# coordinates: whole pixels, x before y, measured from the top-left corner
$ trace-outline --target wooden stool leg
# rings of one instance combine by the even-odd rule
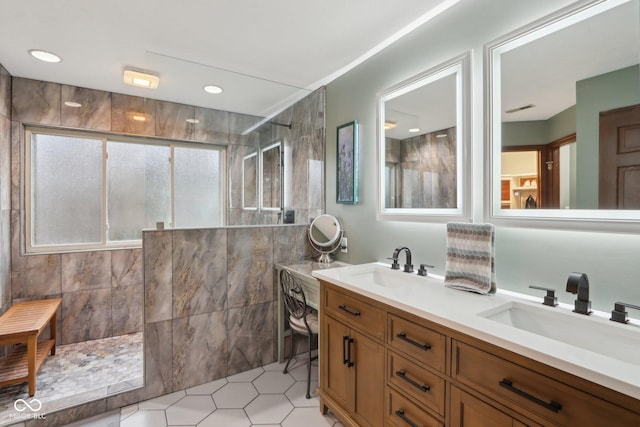
[[[51,349],[51,355],[55,355],[56,349],[56,345],[57,323],[57,311],[56,311],[50,320],[50,337],[53,341],[53,345]]]
[[[33,396],[36,391],[36,365],[37,343],[37,335],[30,335],[28,338],[27,348],[28,370],[28,390],[29,396]]]

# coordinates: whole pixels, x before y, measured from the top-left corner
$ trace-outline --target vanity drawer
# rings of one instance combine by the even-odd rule
[[[391,388],[387,387],[387,425],[401,427],[405,427],[413,425],[428,427],[440,427],[444,425],[430,414]]]
[[[391,349],[397,350],[420,362],[436,369],[441,372],[445,372],[446,348],[446,337],[439,333],[398,316],[391,314],[389,316],[389,338],[388,342]]]
[[[543,374],[529,369],[469,345],[453,340],[453,358],[452,377],[490,396],[499,402],[517,411],[521,408],[537,416],[542,417],[558,425],[565,426],[594,425],[638,426],[639,415],[572,387]]]
[[[335,318],[340,319],[350,326],[360,330],[382,341],[384,339],[385,327],[385,311],[379,308],[369,304],[357,298],[324,287],[326,294],[324,310]]]
[[[388,351],[388,383],[393,385],[404,394],[410,396],[420,403],[431,409],[440,415],[444,417],[445,407],[445,381],[433,373],[422,367],[391,351]]]

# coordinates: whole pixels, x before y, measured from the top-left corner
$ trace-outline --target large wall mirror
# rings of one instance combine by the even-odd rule
[[[488,139],[491,156],[490,217],[509,220],[526,218],[529,224],[543,223],[550,226],[555,219],[557,225],[593,228],[640,224],[640,0],[599,0],[579,3],[487,46],[486,53],[488,96]]]
[[[468,132],[468,93],[469,55],[463,55],[401,83],[383,92],[378,95],[378,131],[379,187],[378,218],[398,220],[438,220],[467,219],[469,214]]]

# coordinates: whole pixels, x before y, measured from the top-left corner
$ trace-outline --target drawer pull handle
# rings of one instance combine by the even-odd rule
[[[406,416],[404,410],[400,409],[399,409],[395,411],[395,414],[412,427],[417,427],[419,426]]]
[[[396,375],[403,379],[412,385],[421,390],[424,392],[426,392],[430,390],[430,386],[423,384],[422,385],[410,378],[406,375],[405,371],[401,370],[396,371]]]
[[[425,350],[429,350],[431,349],[431,345],[427,344],[422,344],[412,339],[407,337],[405,332],[401,332],[396,335],[398,338],[403,340],[413,345],[423,349]]]
[[[562,405],[552,400],[548,403],[528,393],[513,386],[513,382],[505,378],[499,381],[499,385],[545,408],[555,413],[562,409]]]
[[[354,342],[354,339],[349,337],[347,347],[347,367],[351,367],[355,364],[354,363],[351,359],[351,344],[355,343]]]
[[[346,306],[345,304],[341,304],[340,306],[339,304],[339,309],[345,311],[354,316],[360,316],[361,313],[358,311],[353,311]]]

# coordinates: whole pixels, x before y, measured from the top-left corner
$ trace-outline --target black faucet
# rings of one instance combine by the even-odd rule
[[[399,269],[398,259],[400,252],[405,251],[406,253],[406,262],[404,265],[404,272],[411,273],[414,271],[413,268],[410,249],[406,247],[397,247],[394,251],[391,259],[393,260],[392,269]]]
[[[566,291],[573,294],[577,294],[577,298],[574,303],[574,312],[586,315],[591,314],[591,303],[589,300],[589,284],[587,274],[572,272],[569,276],[566,287]]]

